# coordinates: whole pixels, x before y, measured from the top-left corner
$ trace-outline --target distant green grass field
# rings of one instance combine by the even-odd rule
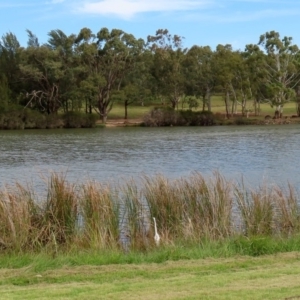
[[[132,105],[128,106],[128,119],[141,119],[150,111],[155,107],[159,107],[162,105],[159,103],[152,103],[150,104],[145,104],[145,106],[137,105]],[[223,100],[221,96],[212,96],[212,111],[215,113],[224,113],[225,115],[226,109]],[[124,105],[116,103],[110,113],[108,119],[124,119]],[[296,114],[296,105],[293,101],[289,103],[285,104],[283,115],[291,115]],[[261,109],[260,116],[270,115],[274,115],[274,108],[271,108],[270,105],[265,103],[266,104],[261,104],[260,109]],[[241,113],[242,108],[239,104],[236,112]],[[202,110],[202,104],[203,103],[199,102],[199,106],[197,110]],[[254,108],[252,107],[250,101],[248,106],[254,113]],[[179,103],[179,109],[182,109],[182,105]],[[189,108],[185,103],[184,108],[185,109]]]
[[[142,105],[136,106],[133,105],[128,107],[128,119],[138,119],[143,118],[143,116],[156,106],[153,105],[145,106],[140,106]],[[112,111],[109,114],[109,119],[124,119],[124,106],[123,106],[119,104],[115,104],[113,107]]]

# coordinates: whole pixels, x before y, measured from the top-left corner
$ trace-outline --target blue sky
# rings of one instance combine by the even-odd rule
[[[77,34],[84,27],[88,27],[96,34],[102,27],[113,28],[118,28],[132,34],[136,37],[146,39],[147,35],[154,35],[157,29],[168,29],[171,34],[176,34],[184,37],[184,47],[190,47],[195,44],[202,46],[210,45],[213,50],[219,44],[231,44],[234,49],[244,50],[245,45],[251,43],[257,43],[261,34],[273,30],[278,31],[282,37],[286,35],[293,37],[294,43],[300,46],[300,0],[180,0],[0,0],[0,36],[10,31],[16,35],[22,46],[27,46],[27,36],[26,29],[31,30],[39,39],[40,43],[46,43],[48,31],[55,29],[60,29],[68,35],[73,33]]]

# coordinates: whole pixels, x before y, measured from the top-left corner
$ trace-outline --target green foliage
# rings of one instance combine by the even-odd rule
[[[174,126],[183,125],[185,121],[181,117],[180,113],[172,108],[154,108],[151,112],[144,117],[143,121],[146,127],[147,126]]]
[[[82,28],[78,34],[66,35],[61,29],[51,30],[48,34],[49,38],[46,44],[41,45],[33,32],[27,29],[28,39],[27,47],[21,47],[15,35],[9,32],[3,35],[0,41],[0,113],[11,112],[13,121],[1,121],[1,128],[22,128],[23,126],[14,113],[16,104],[48,114],[46,129],[64,126],[54,115],[65,112],[85,110],[87,112],[97,111],[104,124],[115,103],[122,102],[125,108],[124,119],[128,117],[128,107],[134,103],[144,104],[154,98],[164,107],[168,101],[173,109],[178,109],[180,104],[188,104],[188,109],[196,111],[202,101],[202,111],[212,111],[214,95],[222,96],[224,104],[220,106],[219,111],[225,111],[227,118],[233,118],[239,108],[245,117],[251,107],[255,115],[259,115],[262,103],[267,103],[276,109],[276,116],[281,117],[285,103],[298,101],[300,70],[299,50],[289,37],[280,38],[279,32],[271,31],[261,35],[258,45],[248,44],[244,52],[233,50],[231,45],[218,45],[214,51],[208,46],[195,45],[188,49],[183,48],[181,36],[170,34],[167,29],[159,29],[154,36],[147,36],[147,43],[120,29],[111,29],[103,28],[96,34],[87,28]],[[162,111],[152,111],[152,116],[147,116],[147,123],[153,126],[161,126],[212,123],[199,114],[191,115]],[[94,121],[80,121],[78,116],[65,117],[68,127],[90,127]],[[31,121],[24,125],[29,128],[45,128],[41,121]],[[236,124],[247,122],[241,119]],[[217,119],[216,123],[225,123]]]
[[[214,125],[216,124],[215,117],[213,113],[209,111],[196,112],[189,110],[185,111],[180,111],[181,116],[185,119],[187,125],[196,126],[209,126]]]
[[[24,109],[19,106],[15,106],[15,108],[13,111],[7,110],[4,112],[0,113],[0,129],[44,129],[67,128],[92,128],[96,126],[97,116],[93,114],[87,114],[74,112],[70,112],[63,115],[49,115],[43,114],[38,111],[30,109]],[[9,106],[10,110],[13,106]]]
[[[185,110],[177,111],[171,108],[155,108],[148,114],[144,118],[144,125],[147,126],[205,126],[216,125],[216,119],[213,113],[208,111],[197,112],[190,110]]]
[[[8,109],[11,96],[11,92],[9,88],[7,79],[5,75],[4,74],[0,74],[0,114]]]

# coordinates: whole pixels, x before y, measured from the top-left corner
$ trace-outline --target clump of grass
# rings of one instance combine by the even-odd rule
[[[0,244],[2,249],[11,251],[12,250],[18,252],[34,251],[37,249],[42,249],[44,245],[42,241],[44,234],[45,228],[43,207],[36,198],[33,190],[30,186],[25,187],[17,183],[15,185],[7,187],[2,191],[0,191]]]
[[[278,187],[274,187],[274,198],[277,198],[276,205],[276,209],[277,213],[276,220],[276,227],[277,231],[284,235],[289,236],[296,234],[300,232],[300,212],[299,201],[295,189],[288,183],[288,190],[286,194]]]
[[[122,194],[121,202],[122,207],[121,218],[122,222],[120,225],[122,229],[121,235],[122,245],[127,251],[129,246],[133,249],[146,250],[153,244],[150,237],[151,233],[151,228],[148,203],[145,200],[143,196],[136,183],[131,180],[126,183],[122,188],[121,194]]]
[[[2,249],[13,249],[17,251],[20,251],[28,246],[34,237],[33,232],[33,227],[34,217],[37,212],[36,205],[30,192],[17,183],[15,187],[7,187],[2,191],[0,193],[0,245]]]
[[[243,233],[247,236],[264,235],[272,235],[274,228],[274,223],[275,205],[272,191],[266,186],[261,187],[258,191],[248,191],[245,187],[243,182],[240,187],[236,186],[235,191],[237,204],[240,211],[240,214],[243,225],[242,226]]]
[[[116,199],[116,192],[114,192],[110,186],[93,182],[88,182],[82,186],[82,195],[80,199],[81,215],[82,222],[79,222],[79,230],[83,232],[83,237],[82,241],[84,242],[83,246],[101,249],[116,248],[118,244],[119,236],[119,215],[120,203]]]
[[[198,241],[202,238],[208,237],[213,239],[230,236],[232,228],[231,224],[232,208],[231,184],[224,179],[219,173],[215,173],[213,179],[207,181],[200,173],[196,173],[186,179],[181,179],[170,181],[162,176],[158,176],[152,179],[145,176],[144,194],[149,206],[151,215],[156,217],[159,228],[162,233],[164,241],[173,242],[177,240],[196,240]]]
[[[230,236],[232,229],[232,210],[233,202],[231,192],[231,183],[227,182],[220,174],[216,172],[211,180],[206,180],[201,174],[196,173],[188,179],[183,181],[183,185],[180,192],[184,195],[185,203],[185,217],[188,221],[188,228],[186,228],[186,232],[193,232],[192,236],[200,238],[206,238],[215,239]]]
[[[46,202],[44,204],[44,213],[42,221],[44,229],[44,234],[42,238],[42,243],[53,244],[55,248],[59,245],[64,244],[70,241],[74,238],[78,216],[78,192],[75,185],[66,181],[66,176],[53,173],[49,179]]]
[[[162,236],[162,240],[165,244],[174,242],[178,238],[182,238],[182,231],[183,227],[182,225],[185,221],[184,216],[185,207],[184,199],[180,191],[181,187],[181,182],[178,180],[171,181],[161,175],[159,175],[153,178],[144,176],[143,194],[148,204],[151,218],[155,217],[156,219],[158,230]]]

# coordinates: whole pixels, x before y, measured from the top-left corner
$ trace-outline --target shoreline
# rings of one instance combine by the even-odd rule
[[[238,126],[253,125],[251,126],[272,125],[281,125],[300,124],[300,117],[294,118],[289,116],[279,119],[268,118],[266,119],[256,119],[240,117],[241,116],[237,115],[232,118],[228,119],[224,119],[224,123],[212,125],[210,126],[230,126],[234,125]],[[127,120],[123,119],[112,119],[108,120],[106,124],[102,124],[100,120],[96,122],[96,127],[105,127],[109,128],[120,127],[143,127],[144,123],[142,119],[138,118],[132,118]],[[155,126],[158,127],[170,127],[168,126]],[[180,127],[188,127],[189,125],[185,126],[177,126]],[[151,127],[150,125],[145,127]]]

